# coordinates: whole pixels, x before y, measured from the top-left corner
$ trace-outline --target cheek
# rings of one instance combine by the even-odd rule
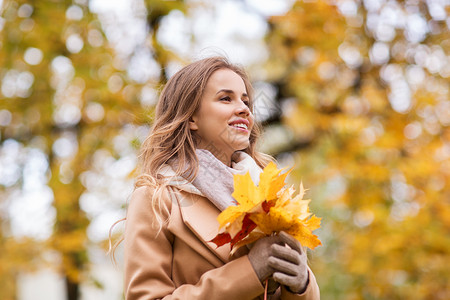
[[[251,129],[253,129],[255,118],[254,120],[254,116],[252,113],[249,117],[249,118]]]

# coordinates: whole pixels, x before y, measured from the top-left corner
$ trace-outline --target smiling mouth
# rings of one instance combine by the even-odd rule
[[[248,131],[248,126],[246,124],[242,123],[235,123],[237,124],[233,124],[229,125],[237,129]]]

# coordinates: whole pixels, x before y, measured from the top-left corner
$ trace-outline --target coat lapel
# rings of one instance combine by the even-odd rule
[[[230,255],[230,245],[228,244],[218,247],[210,241],[218,234],[219,224],[216,219],[220,212],[207,198],[189,193],[185,192],[180,192],[177,199],[184,224],[191,230],[204,245],[225,263],[229,261]]]

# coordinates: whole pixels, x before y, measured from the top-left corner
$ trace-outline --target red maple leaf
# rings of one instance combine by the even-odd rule
[[[230,242],[231,250],[234,246],[234,245],[246,237],[250,232],[254,230],[257,226],[250,218],[250,214],[246,214],[244,217],[241,230],[232,238],[231,238],[230,234],[226,232],[218,234],[215,238],[210,241],[214,243],[219,247],[229,242]]]
[[[219,247],[227,243],[231,242],[232,239],[231,238],[230,234],[226,232],[218,234],[215,238],[213,238],[210,242],[216,243],[217,247]]]

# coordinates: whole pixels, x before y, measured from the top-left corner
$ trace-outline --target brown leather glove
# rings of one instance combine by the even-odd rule
[[[261,283],[267,278],[272,275],[275,281],[288,287],[292,292],[297,293],[301,292],[305,289],[308,282],[308,273],[306,255],[302,250],[301,245],[298,241],[285,232],[281,232],[277,235],[263,238],[255,242],[248,255],[250,261]]]

